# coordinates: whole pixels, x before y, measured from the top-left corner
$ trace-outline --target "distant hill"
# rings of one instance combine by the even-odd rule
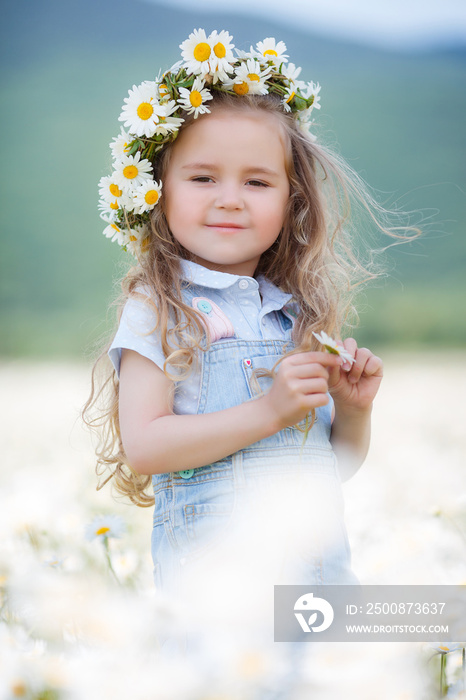
[[[195,27],[226,28],[234,35],[237,47],[244,48],[269,35],[285,40],[293,63],[303,66],[303,76],[322,83],[322,111],[317,115],[320,139],[337,147],[355,169],[377,190],[385,203],[423,212],[427,233],[415,244],[393,248],[387,259],[392,276],[368,296],[368,309],[359,335],[376,343],[397,341],[465,343],[464,307],[466,244],[465,226],[466,150],[464,122],[466,111],[466,52],[456,46],[429,53],[400,54],[363,47],[235,15],[179,11],[140,0],[83,0],[71,3],[55,0],[18,1],[3,4],[0,47],[4,68],[2,96],[2,153],[5,166],[0,175],[2,243],[0,278],[3,329],[0,352],[14,354],[78,352],[105,327],[105,313],[116,268],[125,259],[116,246],[103,239],[96,207],[98,179],[110,169],[108,143],[119,130],[118,115],[128,88],[142,80],[154,78],[161,67],[168,67],[179,58],[178,46]]]

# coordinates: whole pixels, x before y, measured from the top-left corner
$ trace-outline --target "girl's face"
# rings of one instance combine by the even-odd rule
[[[290,188],[285,166],[285,149],[282,132],[277,117],[266,113],[232,113],[222,109],[202,117],[181,133],[174,145],[164,181],[165,212],[172,234],[188,250],[194,255],[194,260],[205,267],[238,275],[253,276],[261,255],[275,242],[283,225]]]

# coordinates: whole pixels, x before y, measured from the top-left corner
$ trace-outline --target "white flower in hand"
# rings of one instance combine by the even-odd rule
[[[313,332],[313,334],[315,337],[324,347],[329,353],[339,355],[346,363],[353,364],[355,360],[354,358],[344,347],[323,331],[321,331],[320,334]]]

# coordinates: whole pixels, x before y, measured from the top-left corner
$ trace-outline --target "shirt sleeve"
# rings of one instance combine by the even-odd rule
[[[154,330],[156,323],[156,314],[154,309],[139,299],[129,298],[123,310],[119,326],[108,352],[111,361],[119,377],[120,372],[121,352],[123,348],[133,350],[153,361],[156,365],[162,369],[166,358],[163,353],[158,332]]]

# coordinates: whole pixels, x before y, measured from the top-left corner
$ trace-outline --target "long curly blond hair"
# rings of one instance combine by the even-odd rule
[[[261,274],[284,291],[292,295],[300,310],[293,329],[294,352],[317,349],[319,345],[311,333],[323,329],[332,336],[341,337],[343,328],[355,324],[354,295],[362,285],[380,273],[370,254],[362,261],[360,249],[360,212],[365,213],[377,229],[400,242],[417,235],[417,231],[406,227],[388,228],[385,223],[388,213],[376,202],[361,179],[341,158],[315,142],[300,127],[294,115],[285,111],[280,100],[274,95],[237,97],[217,92],[210,104],[211,111],[222,109],[235,113],[264,112],[274,115],[285,138],[287,175],[291,187],[283,227],[275,243],[262,254],[255,275]],[[191,371],[196,354],[206,348],[204,327],[196,310],[184,303],[181,292],[180,259],[192,259],[192,255],[172,235],[165,215],[163,198],[151,215],[151,235],[136,264],[122,279],[118,321],[128,297],[137,297],[154,310],[157,331],[165,358],[164,370],[169,379],[180,381]],[[99,433],[96,472],[100,479],[99,488],[113,478],[115,490],[143,508],[154,504],[154,496],[148,491],[152,477],[136,473],[128,462],[121,439],[118,412],[119,385],[118,378],[107,356],[108,343],[93,366],[91,394],[83,410],[84,422]],[[164,147],[154,163],[154,179],[164,180],[175,142]],[[181,129],[189,128],[194,119],[188,117]],[[141,288],[151,295],[141,294]]]

